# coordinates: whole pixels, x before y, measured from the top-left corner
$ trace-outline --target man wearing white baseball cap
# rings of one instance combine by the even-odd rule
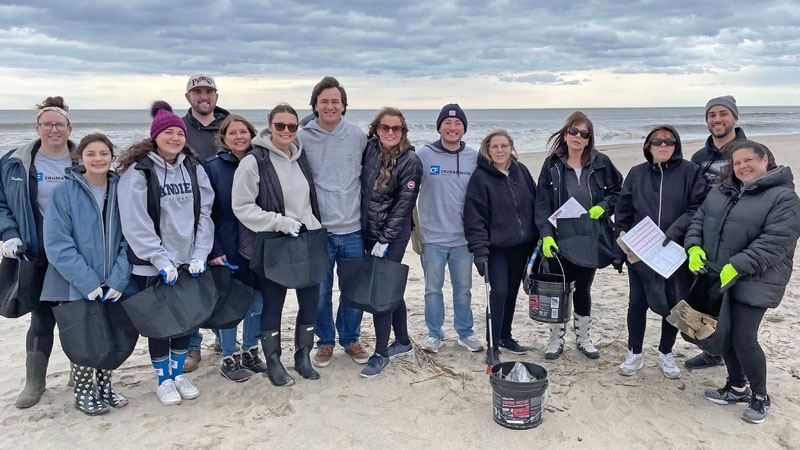
[[[227,110],[216,106],[218,98],[218,93],[215,81],[212,77],[202,74],[198,74],[190,77],[187,83],[185,97],[189,103],[190,107],[183,119],[187,129],[187,145],[197,153],[202,161],[214,156],[217,150],[215,139],[221,123],[229,113]]]

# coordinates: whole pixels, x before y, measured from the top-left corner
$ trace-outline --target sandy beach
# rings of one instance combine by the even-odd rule
[[[257,376],[244,383],[234,383],[220,376],[220,357],[212,352],[213,334],[206,329],[201,366],[188,376],[201,391],[200,397],[177,406],[161,406],[155,394],[156,379],[148,356],[145,339],[141,337],[132,357],[115,373],[115,389],[129,399],[129,406],[98,417],[86,417],[72,406],[72,388],[68,387],[69,363],[56,340],[48,371],[47,389],[38,405],[26,410],[15,409],[14,402],[24,383],[26,333],[30,316],[14,320],[0,318],[0,435],[0,448],[170,448],[187,449],[268,447],[295,449],[482,448],[511,449],[520,448],[777,449],[800,448],[800,347],[795,344],[800,328],[800,267],[795,259],[795,270],[780,308],[767,311],[758,336],[767,356],[768,388],[773,406],[764,425],[750,425],[738,418],[745,406],[717,406],[704,398],[703,390],[723,386],[726,375],[724,366],[693,372],[683,369],[680,380],[666,379],[657,367],[660,318],[649,312],[644,349],[644,368],[629,378],[616,373],[627,351],[626,315],[628,298],[628,278],[609,268],[597,272],[593,290],[593,339],[601,353],[600,360],[589,360],[575,348],[572,326],[568,325],[566,352],[555,362],[543,360],[548,327],[529,318],[526,294],[520,288],[514,324],[514,337],[532,350],[520,357],[503,353],[503,360],[523,360],[542,365],[549,371],[549,399],[542,424],[533,430],[512,431],[493,423],[490,391],[483,353],[471,353],[458,345],[452,322],[450,278],[445,279],[445,344],[436,356],[417,350],[414,356],[396,359],[376,380],[359,377],[361,369],[337,346],[331,366],[320,369],[320,381],[306,381],[290,370],[297,382],[292,388],[274,388],[265,377]],[[406,295],[409,331],[414,342],[421,343],[427,334],[424,319],[424,284],[419,258],[409,247],[403,262],[411,267]],[[778,164],[800,169],[800,154],[795,150],[799,135],[755,138],[774,151]],[[602,147],[624,176],[632,166],[644,161],[640,144]],[[283,363],[291,367],[296,299],[290,292],[283,315]],[[473,271],[472,302],[476,336],[485,336],[484,309],[486,301],[483,280]],[[699,351],[679,337],[673,353],[679,365]],[[364,314],[361,337],[371,354],[375,342],[371,314]],[[545,155],[528,153],[521,157],[536,179]],[[699,141],[683,142],[684,154],[687,158],[702,145]]]

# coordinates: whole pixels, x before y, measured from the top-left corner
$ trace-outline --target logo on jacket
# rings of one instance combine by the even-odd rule
[[[431,166],[429,170],[430,171],[430,175],[439,175],[440,173],[440,166],[436,165],[432,166]]]
[[[409,181],[408,181],[406,185],[409,190],[413,190],[414,189],[416,185],[415,181],[411,180]]]

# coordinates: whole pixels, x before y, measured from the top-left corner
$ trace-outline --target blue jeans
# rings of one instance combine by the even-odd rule
[[[339,335],[339,344],[347,349],[351,343],[358,342],[360,334],[360,327],[363,311],[348,307],[340,300],[334,327],[332,307],[332,294],[334,265],[336,261],[346,258],[360,257],[364,255],[363,236],[361,230],[350,234],[338,235],[329,233],[327,247],[329,255],[328,273],[320,285],[320,299],[318,307],[315,333],[318,337],[318,346],[334,346],[336,331]]]
[[[203,338],[202,334],[199,330],[194,333],[190,335],[189,344],[189,351],[195,350],[200,351]],[[215,335],[218,342],[220,339],[220,329],[212,329],[212,331]]]
[[[444,300],[442,290],[444,282],[445,265],[449,266],[450,275],[453,292],[454,327],[460,338],[465,338],[473,334],[473,317],[471,309],[471,298],[472,268],[473,258],[466,245],[450,247],[434,244],[423,244],[423,253],[421,257],[425,281],[425,319],[428,330],[428,336],[440,339],[444,339],[442,328],[444,321]]]
[[[261,290],[255,290],[253,300],[249,309],[243,321],[243,331],[242,350],[247,352],[250,348],[258,346],[258,335],[260,332],[260,323],[263,304],[263,296]],[[236,340],[238,326],[227,329],[220,329],[219,332],[223,358],[228,357],[239,351]]]

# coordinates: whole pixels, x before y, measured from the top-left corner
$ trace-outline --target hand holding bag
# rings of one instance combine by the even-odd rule
[[[38,308],[45,273],[46,265],[39,265],[35,260],[31,260],[25,253],[19,253],[20,260],[12,258],[2,258],[0,265],[0,315],[9,318],[18,318]]]
[[[313,230],[301,231],[297,237],[292,237],[280,232],[258,232],[256,237],[253,255],[250,264],[251,270],[261,274],[266,278],[286,288],[295,289],[309,287],[320,283],[325,277],[327,273],[329,258],[327,247],[327,231],[323,228]]]
[[[341,259],[337,264],[337,273],[339,280],[342,300],[350,307],[374,314],[384,314],[393,312],[403,300],[407,279],[409,267],[403,264],[383,258],[369,256],[365,257]]]
[[[253,288],[249,286],[232,276],[232,270],[226,265],[210,265],[207,271],[211,272],[219,298],[211,315],[201,328],[226,329],[235,327],[244,319],[253,301],[254,293]]]

